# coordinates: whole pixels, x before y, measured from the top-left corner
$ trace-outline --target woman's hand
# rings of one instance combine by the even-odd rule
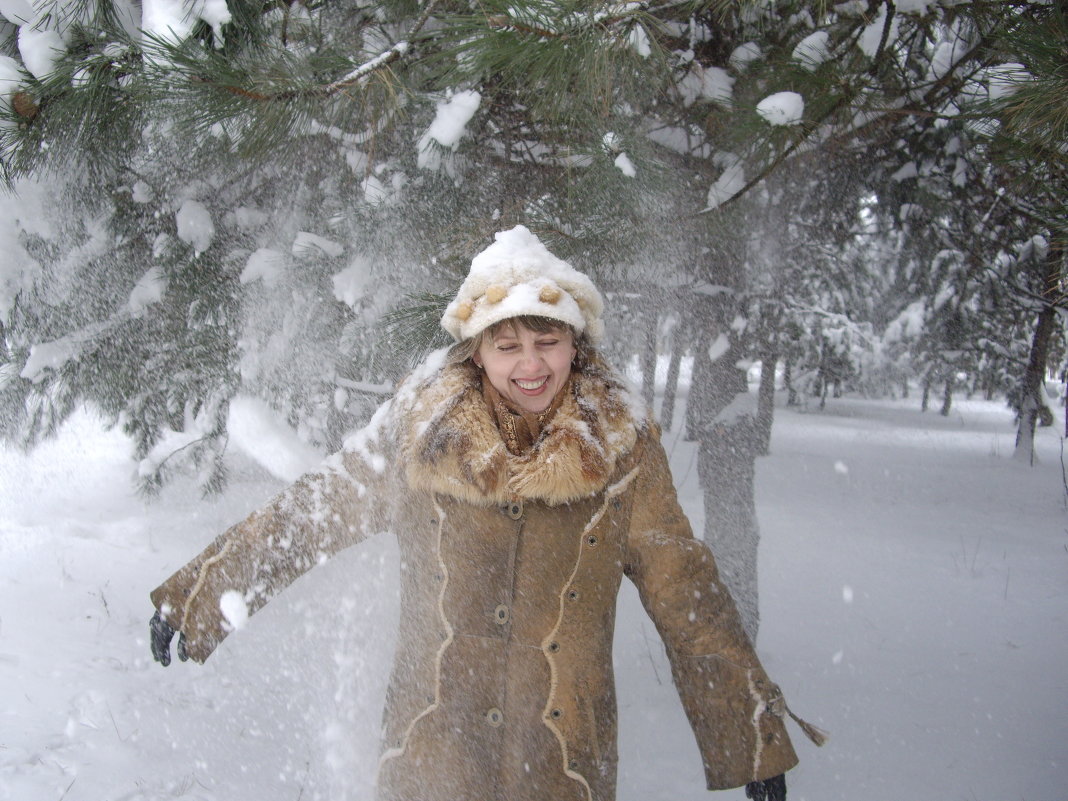
[[[150,647],[155,660],[165,667],[171,663],[170,644],[176,631],[172,626],[163,619],[157,609],[150,621]],[[180,632],[177,647],[177,655],[181,661],[186,661],[188,657],[185,646],[184,636]]]
[[[784,773],[764,780],[747,783],[745,789],[746,797],[755,801],[786,801],[786,786]]]

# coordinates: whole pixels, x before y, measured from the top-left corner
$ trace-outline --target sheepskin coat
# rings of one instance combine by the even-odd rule
[[[231,630],[223,610],[240,597],[251,613],[319,561],[377,531],[395,531],[401,550],[401,618],[396,658],[387,695],[378,783],[380,801],[611,801],[615,794],[617,725],[611,650],[617,594],[623,576],[633,581],[665,644],[679,694],[699,745],[710,790],[728,788],[783,773],[797,762],[783,723],[785,704],[759,663],[707,546],[694,538],[676,497],[659,434],[613,373],[597,359],[573,377],[558,410],[530,451],[519,457],[508,452],[483,397],[479,372],[472,363],[446,364],[440,354],[403,382],[394,399],[337,455],[222,536],[152,593],[152,600],[172,626],[183,632],[189,657],[203,662]]]

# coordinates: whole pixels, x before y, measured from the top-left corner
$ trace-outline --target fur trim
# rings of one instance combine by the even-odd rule
[[[611,481],[623,457],[632,451],[647,420],[635,420],[625,384],[596,356],[584,371],[573,373],[571,391],[528,454],[518,456],[510,455],[483,399],[479,369],[469,362],[447,365],[416,387],[406,408],[398,410],[401,453],[411,488],[438,492],[478,505],[501,505],[517,498],[541,500],[551,505],[563,504],[598,493]]]

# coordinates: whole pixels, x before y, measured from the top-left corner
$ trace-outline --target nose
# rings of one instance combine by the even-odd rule
[[[541,365],[541,358],[535,348],[523,348],[522,357],[520,363],[521,368],[528,369],[538,369]]]

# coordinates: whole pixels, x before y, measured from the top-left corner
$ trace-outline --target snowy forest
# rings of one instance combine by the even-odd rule
[[[925,0],[610,2],[399,0],[0,0],[0,161],[7,190],[0,204],[0,435],[8,447],[32,455],[88,409],[133,443],[136,491],[149,500],[177,483],[210,500],[227,491],[237,409],[275,414],[312,454],[336,451],[426,353],[447,341],[437,322],[475,255],[499,231],[521,223],[598,283],[607,298],[606,354],[633,376],[664,430],[691,444],[704,530],[754,636],[757,630],[757,464],[769,451],[777,410],[822,409],[849,398],[908,403],[932,417],[950,418],[960,404],[994,401],[1012,416],[1016,460],[1031,465],[1044,432],[1064,435],[1065,272],[1068,267],[1068,5],[1062,0]]]
[[[0,301],[0,425],[6,440],[28,448],[48,437],[73,410],[89,403],[135,439],[141,490],[153,493],[173,474],[193,470],[207,494],[224,486],[228,409],[236,397],[258,399],[284,414],[308,444],[333,451],[440,337],[439,311],[490,234],[521,222],[594,277],[610,296],[612,356],[620,364],[635,359],[648,401],[658,354],[669,359],[667,430],[682,357],[692,354],[696,400],[685,408],[688,437],[699,442],[710,538],[726,531],[724,549],[752,530],[753,461],[764,452],[773,420],[772,369],[754,405],[746,392],[749,365],[780,365],[791,400],[856,392],[876,398],[922,392],[921,403],[948,415],[955,396],[1005,397],[1020,419],[1016,448],[1028,458],[1036,426],[1053,422],[1044,380],[1065,366],[1061,279],[1065,264],[1067,10],[1061,4],[961,2],[506,4],[397,3],[47,2],[4,0],[0,157],[10,189]],[[751,568],[752,552],[726,557],[741,573]]]

